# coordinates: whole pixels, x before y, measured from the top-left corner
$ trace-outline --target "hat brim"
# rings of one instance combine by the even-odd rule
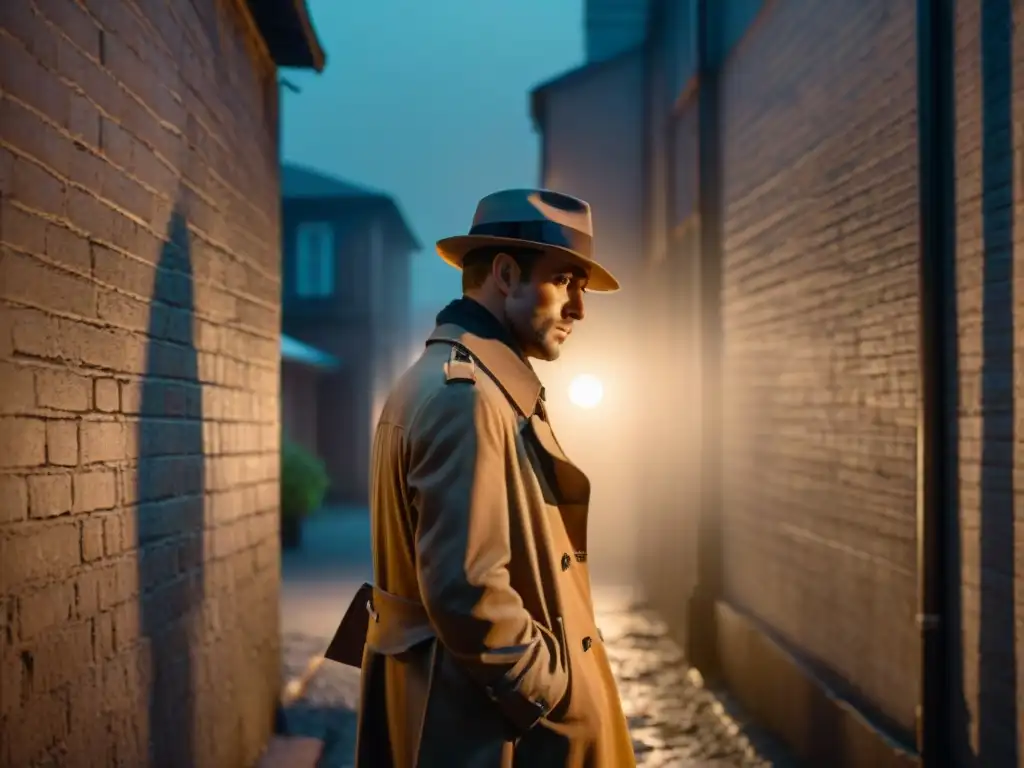
[[[565,256],[585,269],[589,276],[586,288],[587,292],[596,292],[611,293],[619,290],[620,284],[612,274],[597,262],[571,249],[534,241],[485,235],[458,235],[439,240],[436,244],[436,250],[444,261],[457,269],[461,269],[465,255],[476,248],[496,246],[536,249],[543,252]]]

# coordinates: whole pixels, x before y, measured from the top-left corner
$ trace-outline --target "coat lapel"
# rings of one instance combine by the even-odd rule
[[[584,505],[589,502],[590,482],[586,475],[566,456],[555,436],[549,422],[536,413],[529,420],[529,427],[538,445],[549,457],[554,467],[560,503],[571,505]]]
[[[536,444],[549,458],[554,468],[560,507],[584,507],[588,504],[591,488],[589,479],[565,454],[554,435],[550,423],[544,418],[542,409],[538,408],[543,387],[534,370],[502,340],[485,338],[469,332],[456,324],[446,324],[436,328],[426,343],[446,343],[461,346],[473,356],[479,366],[492,378],[526,422]],[[585,530],[585,519],[582,526]]]

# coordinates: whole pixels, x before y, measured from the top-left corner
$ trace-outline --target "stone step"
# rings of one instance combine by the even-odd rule
[[[256,768],[315,768],[319,761],[325,745],[321,739],[303,736],[288,736],[276,735],[271,738],[263,755],[257,764]]]

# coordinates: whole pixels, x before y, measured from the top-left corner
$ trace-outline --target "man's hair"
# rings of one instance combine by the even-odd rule
[[[464,256],[462,270],[462,288],[464,292],[480,288],[485,282],[491,271],[494,260],[498,255],[503,253],[512,257],[520,267],[522,279],[526,281],[530,280],[533,266],[541,254],[539,250],[529,248],[501,246],[485,246],[473,249]]]

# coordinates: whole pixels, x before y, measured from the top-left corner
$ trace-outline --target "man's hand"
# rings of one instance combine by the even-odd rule
[[[567,662],[561,640],[531,617],[510,582],[508,567],[510,556],[508,465],[517,455],[514,426],[475,386],[459,384],[443,387],[422,409],[407,434],[409,462],[408,493],[418,517],[415,535],[420,595],[443,647],[479,682],[507,716],[521,731],[529,728],[563,699],[568,685]]]

